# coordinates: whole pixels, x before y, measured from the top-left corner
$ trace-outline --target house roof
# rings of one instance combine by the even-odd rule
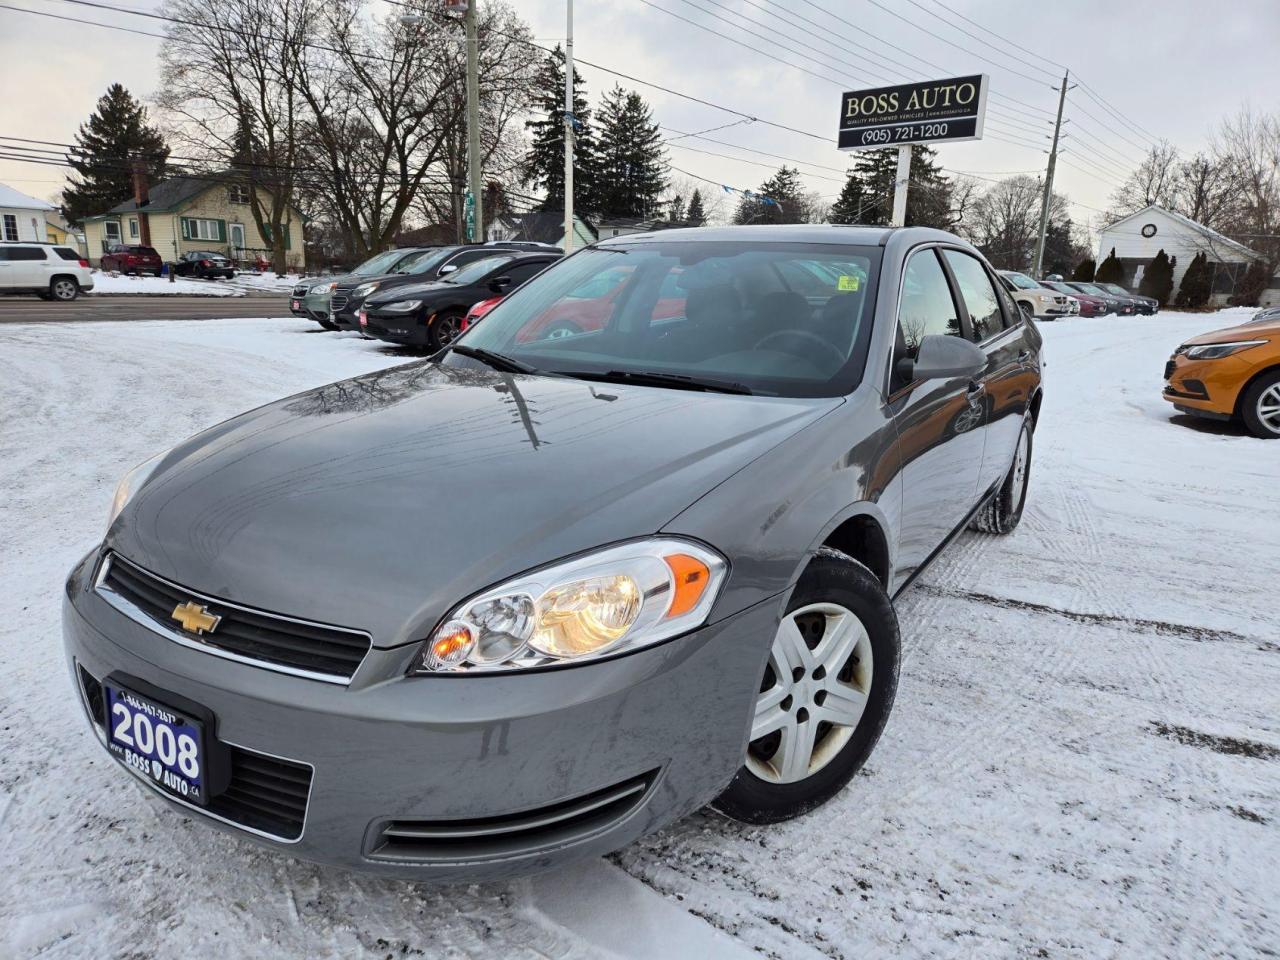
[[[26,195],[0,182],[0,207],[49,211],[56,209],[53,204]]]
[[[1216,243],[1222,244],[1242,254],[1255,259],[1262,259],[1262,255],[1242,244],[1212,229],[1185,216],[1155,204],[1150,204],[1142,209],[1126,216],[1102,228],[1100,232],[1104,234],[1115,227],[1140,217],[1150,211],[1157,211],[1197,233]]]
[[[163,212],[173,210],[207,190],[222,183],[221,179],[189,176],[177,176],[156,183],[149,188],[150,202],[141,208],[133,199],[117,205],[105,212],[108,215],[141,211],[150,212]]]

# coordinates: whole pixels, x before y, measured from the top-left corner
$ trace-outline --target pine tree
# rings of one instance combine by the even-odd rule
[[[1229,305],[1236,306],[1257,306],[1262,294],[1266,288],[1272,276],[1272,269],[1264,260],[1254,260],[1249,265],[1242,279],[1236,286],[1235,292],[1228,300]]]
[[[738,224],[784,224],[805,222],[804,218],[807,210],[803,189],[797,169],[783,165],[775,175],[761,185],[759,193],[743,196],[735,213],[734,222]]]
[[[951,210],[951,183],[944,176],[936,161],[936,151],[924,146],[915,146],[910,165],[906,217],[906,225],[948,229],[954,225]],[[888,225],[892,220],[894,190],[897,177],[897,150],[892,148],[860,152],[849,177],[860,181],[862,197],[861,223],[873,225]]]
[[[1145,269],[1139,287],[1139,293],[1144,296],[1152,297],[1158,300],[1162,305],[1168,302],[1173,287],[1173,264],[1162,247]]]
[[[603,217],[649,217],[656,211],[659,196],[666,188],[666,159],[659,130],[649,107],[639,94],[616,85],[604,97],[596,114],[594,210]]]
[[[70,162],[75,173],[62,195],[65,216],[73,223],[81,223],[85,217],[99,214],[133,197],[131,161],[142,159],[150,182],[162,179],[169,151],[160,132],[147,123],[147,110],[121,85],[115,82],[99,100],[87,122],[81,125],[76,136],[77,147]]]
[[[1207,304],[1211,291],[1211,271],[1209,267],[1206,254],[1202,251],[1197,253],[1185,272],[1181,281],[1175,303],[1179,307],[1199,308]]]
[[[695,188],[691,196],[686,213],[686,218],[689,223],[694,226],[701,226],[705,223],[706,217],[704,210],[703,200],[700,190]]]
[[[1100,283],[1112,283],[1121,284],[1124,278],[1124,269],[1113,247],[1110,253],[1098,267],[1095,274],[1095,280]]]
[[[839,196],[830,211],[829,218],[830,222],[836,224],[856,224],[864,222],[862,218],[864,205],[866,199],[861,179],[850,171]]]
[[[1092,257],[1082,260],[1077,266],[1071,276],[1071,281],[1084,282],[1090,282],[1094,280],[1096,269],[1096,263]]]
[[[683,195],[676,195],[668,201],[667,214],[668,221],[678,223],[685,220],[685,203]]]
[[[522,181],[523,185],[531,185],[546,194],[541,210],[562,210],[564,205],[564,106],[565,60],[562,48],[558,45],[540,67],[535,82],[537,92],[533,98],[533,112],[536,118],[525,122],[532,142],[525,159]],[[596,210],[594,191],[594,140],[590,124],[591,116],[582,79],[575,68],[573,82],[574,116],[576,120],[574,146],[575,207],[586,214]]]

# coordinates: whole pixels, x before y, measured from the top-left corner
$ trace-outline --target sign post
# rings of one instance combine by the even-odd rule
[[[897,146],[898,154],[894,193],[892,225],[904,226],[913,144],[982,139],[989,79],[985,73],[963,77],[847,92],[842,95],[837,145],[842,152]]]

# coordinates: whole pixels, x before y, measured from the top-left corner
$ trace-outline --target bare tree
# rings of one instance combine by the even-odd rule
[[[1039,214],[1043,185],[1038,178],[1023,175],[1007,178],[995,184],[970,204],[971,213],[963,231],[998,268],[1024,270],[1030,268],[1039,227]],[[1050,203],[1050,224],[1056,224],[1068,221],[1066,197],[1055,193]]]
[[[1223,231],[1265,255],[1272,264],[1280,261],[1280,179],[1280,113],[1258,113],[1244,106],[1237,114],[1223,121],[1213,139],[1212,146],[1216,158],[1226,166],[1232,203],[1224,215]]]
[[[1179,164],[1172,197],[1173,204],[1172,209],[1197,222],[1214,229],[1218,228],[1225,213],[1231,208],[1232,194],[1230,187],[1229,166],[1217,158],[1199,152],[1194,157]]]
[[[298,164],[303,123],[298,54],[317,21],[318,0],[222,0],[214,5],[195,0],[170,0],[163,10],[183,23],[167,28],[168,40],[160,52],[162,91],[158,101],[174,121],[175,138],[194,157],[207,161],[232,186],[247,186],[250,210],[260,235],[270,242],[274,270],[285,273],[289,225],[298,181]]]
[[[1147,154],[1137,167],[1113,194],[1111,202],[1111,220],[1115,220],[1153,204],[1168,208],[1172,207],[1179,166],[1179,156],[1175,147],[1167,141],[1162,141],[1150,148]]]

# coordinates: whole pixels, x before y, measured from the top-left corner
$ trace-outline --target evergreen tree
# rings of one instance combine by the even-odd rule
[[[1139,287],[1139,293],[1144,296],[1152,297],[1158,300],[1162,305],[1167,303],[1172,292],[1173,280],[1173,268],[1174,264],[1161,248],[1145,269]]]
[[[1089,257],[1081,261],[1072,274],[1070,280],[1080,282],[1090,282],[1094,280],[1096,269],[1096,263],[1093,258]]]
[[[1175,302],[1178,307],[1200,308],[1206,304],[1210,296],[1212,273],[1206,255],[1203,251],[1196,254],[1183,276]]]
[[[1111,283],[1122,284],[1124,277],[1124,269],[1113,247],[1110,253],[1098,267],[1095,274],[1095,280],[1100,283]]]
[[[954,224],[951,209],[951,183],[944,176],[936,161],[936,151],[924,146],[915,146],[910,165],[906,217],[906,225],[927,226],[948,229]],[[849,177],[858,179],[861,185],[863,213],[860,222],[872,225],[888,225],[892,220],[893,198],[897,176],[897,150],[892,148],[860,152]]]
[[[744,195],[740,201],[733,221],[738,224],[784,224],[805,222],[807,207],[802,186],[797,169],[787,167],[785,163],[775,175],[762,184],[758,194]]]
[[[1236,286],[1234,294],[1229,298],[1228,303],[1234,306],[1257,306],[1262,294],[1265,290],[1271,278],[1273,271],[1267,262],[1259,259],[1251,262],[1246,271],[1243,278]]]
[[[683,195],[675,195],[668,203],[667,217],[669,221],[678,223],[685,220],[685,203]]]
[[[133,197],[131,162],[135,159],[143,159],[148,179],[153,183],[163,177],[169,151],[160,132],[147,123],[147,111],[121,84],[111,85],[98,102],[88,121],[80,126],[70,164],[78,176],[73,176],[61,195],[65,214],[70,222],[79,223]]]
[[[706,217],[704,210],[703,200],[700,190],[695,188],[691,196],[686,213],[686,218],[691,225],[696,226],[701,226],[705,223]]]
[[[540,67],[535,82],[537,92],[533,98],[534,118],[525,122],[532,143],[524,161],[522,184],[533,186],[546,194],[540,210],[562,210],[564,205],[564,106],[565,60],[563,49],[558,45]],[[582,79],[575,68],[573,80],[574,116],[576,120],[574,146],[575,207],[586,214],[596,210],[594,191],[594,140],[590,124],[591,116]]]
[[[659,130],[649,107],[637,93],[616,85],[604,97],[596,114],[594,210],[604,217],[649,217],[657,211],[659,195],[666,189],[666,159]]]
[[[854,173],[850,171],[838,198],[830,210],[829,219],[832,224],[855,224],[864,222],[862,218],[866,199],[861,179]]]
[[[1070,270],[1070,264],[1074,262],[1079,255],[1079,249],[1072,238],[1073,223],[1069,218],[1047,223],[1043,256],[1043,275],[1053,274],[1064,275]]]

